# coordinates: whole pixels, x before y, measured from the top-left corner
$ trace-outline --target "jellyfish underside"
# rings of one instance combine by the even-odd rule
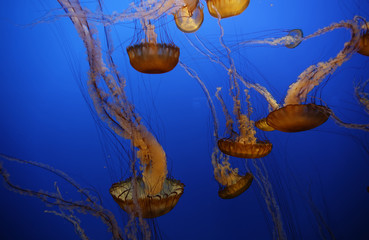
[[[358,50],[359,48],[358,53],[359,53],[365,56],[369,56],[369,33],[364,34],[360,39],[359,44]]]
[[[218,146],[220,150],[221,151],[226,154],[234,157],[243,158],[260,158],[264,157],[270,153],[272,149],[272,143],[271,143],[267,141],[258,141],[255,143],[243,143],[229,138],[226,138],[218,140]]]
[[[250,2],[250,0],[207,0],[207,4],[208,10],[211,16],[218,18],[218,13],[220,17],[221,18],[225,18],[235,16],[241,14],[248,6]]]
[[[255,126],[259,129],[265,131],[272,131],[276,130],[272,127],[268,125],[266,118],[263,118],[255,122]]]
[[[226,186],[218,191],[218,194],[220,198],[225,199],[231,199],[236,197],[240,195],[247,190],[250,186],[253,180],[253,176],[251,173],[247,173],[245,176],[241,176],[239,180],[236,182],[232,184]]]
[[[132,184],[132,178],[116,183],[112,185],[109,191],[113,198],[125,212],[139,216],[140,214],[144,218],[155,218],[163,215],[171,211],[175,206],[183,193],[184,189],[184,184],[178,180],[170,179],[166,178],[163,186],[163,190],[159,194],[152,196],[146,194],[145,187],[142,177],[139,177],[134,180],[136,183],[137,191],[134,191]],[[138,207],[134,204],[133,194],[137,193],[137,197]]]
[[[293,39],[293,41],[285,45],[285,47],[286,47],[291,49],[296,47],[301,43],[303,36],[303,32],[299,29],[294,29],[290,31],[289,32],[287,36],[290,37],[294,38]]]
[[[165,73],[170,71],[177,65],[179,58],[180,51],[178,47],[173,44],[157,43],[147,43],[143,43],[134,45],[127,47],[127,52],[129,56],[131,66],[136,70],[142,73],[153,74]]]
[[[330,115],[329,111],[327,107],[314,104],[291,104],[276,110],[270,113],[267,117],[267,124],[277,130],[284,132],[297,132],[309,130],[319,126],[326,122]]]
[[[203,9],[199,6],[196,7],[193,12],[190,12],[190,11],[187,6],[185,6],[180,9],[177,12],[174,16],[177,28],[183,32],[188,33],[192,33],[198,30],[201,26],[203,22],[204,18],[204,16]]]

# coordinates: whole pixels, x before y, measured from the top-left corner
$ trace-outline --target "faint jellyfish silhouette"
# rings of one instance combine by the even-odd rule
[[[241,14],[248,6],[250,2],[250,0],[206,0],[207,4],[208,10],[211,16],[218,18],[218,14],[220,18],[225,18],[235,16]]]
[[[198,4],[195,9],[191,11],[188,6],[185,6],[178,10],[174,15],[175,21],[177,28],[183,32],[188,33],[192,33],[197,31],[201,26],[204,20],[204,18],[203,7]]]
[[[288,39],[292,38],[284,45],[288,48],[294,48],[298,46],[302,41],[303,35],[303,33],[301,29],[292,29],[294,30],[290,30],[287,36]]]

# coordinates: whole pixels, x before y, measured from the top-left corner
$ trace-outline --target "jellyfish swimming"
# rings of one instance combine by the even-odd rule
[[[291,43],[287,43],[284,45],[288,48],[294,48],[298,46],[301,42],[303,37],[303,33],[301,29],[292,29],[294,30],[290,30],[287,36],[288,38],[292,38],[293,39],[289,42]]]
[[[147,196],[147,192],[143,191],[145,188],[145,184],[142,178],[138,177],[137,179],[128,179],[112,185],[109,191],[112,196],[122,209],[128,213],[133,214],[139,216],[139,212],[137,212],[137,208],[133,194],[137,194],[137,199],[139,207],[141,213],[143,218],[155,218],[163,215],[167,213],[173,209],[182,195],[183,193],[184,185],[180,181],[168,179],[164,182],[163,191],[169,193],[169,195],[163,198],[159,195],[151,196]],[[140,190],[136,193],[132,190],[136,187]],[[134,181],[135,186],[131,183]]]
[[[240,14],[247,8],[250,2],[250,0],[206,0],[207,4],[208,10],[211,16],[218,18],[218,16],[221,18],[226,18],[239,15]]]
[[[274,129],[285,132],[297,132],[304,131],[312,129],[321,125],[328,120],[330,115],[329,111],[327,107],[314,104],[310,103],[311,104],[291,104],[279,109],[272,112],[267,116],[266,120],[267,124]]]
[[[218,196],[223,199],[232,199],[239,196],[243,193],[249,188],[252,183],[253,179],[253,175],[248,172],[244,175],[241,175],[238,168],[232,168],[228,160],[228,157],[220,155],[215,150],[212,157],[212,162],[214,169],[214,176],[215,180],[219,183],[220,187],[219,186]]]
[[[176,12],[174,16],[176,25],[178,29],[185,33],[192,33],[197,31],[201,26],[204,20],[204,15],[202,6],[198,4],[195,9],[191,11],[188,6],[185,6],[180,9]]]
[[[165,73],[171,71],[177,64],[179,59],[180,51],[178,47],[172,43],[157,43],[155,31],[154,32],[155,26],[150,24],[146,24],[144,29],[146,38],[143,43],[134,44],[127,47],[127,51],[129,58],[131,66],[138,71],[142,73],[152,74],[156,74]]]

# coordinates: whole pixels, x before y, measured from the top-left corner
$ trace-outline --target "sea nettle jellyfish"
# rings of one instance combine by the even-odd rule
[[[240,158],[261,158],[267,156],[271,152],[272,148],[272,144],[268,141],[262,141],[258,140],[255,136],[256,132],[254,128],[254,122],[248,117],[251,115],[252,111],[251,105],[247,91],[245,91],[246,95],[246,101],[248,105],[247,109],[248,113],[243,115],[241,112],[241,108],[240,101],[237,96],[233,96],[234,106],[234,110],[233,112],[236,117],[237,121],[236,125],[238,129],[238,133],[233,130],[233,120],[223,100],[219,94],[220,88],[217,89],[216,95],[222,106],[224,114],[226,115],[226,122],[228,138],[219,139],[217,143],[220,151],[228,155]]]
[[[198,5],[193,9],[190,9],[188,5],[185,6],[178,10],[174,15],[174,17],[177,28],[183,32],[188,33],[192,33],[197,31],[201,26],[204,20],[204,17],[203,8],[200,4],[196,4]]]
[[[155,20],[145,16],[136,21],[139,26],[136,30],[132,43],[127,47],[127,51],[131,66],[136,70],[142,73],[153,74],[157,74],[169,72],[177,65],[179,58],[180,50],[170,39],[165,27],[164,19],[166,18],[166,14],[159,16]],[[154,22],[158,24],[161,31],[156,31],[155,28]],[[156,32],[165,32],[165,34],[161,34],[158,36]]]
[[[240,195],[248,189],[252,183],[253,179],[253,175],[251,173],[247,173],[244,175],[240,175],[237,168],[232,168],[229,162],[229,157],[220,153],[215,149],[212,156],[212,163],[214,170],[214,176],[216,180],[220,185],[220,188],[218,192],[219,197],[223,199],[231,199],[236,197]]]
[[[178,180],[167,178],[167,170],[166,155],[162,147],[151,133],[146,128],[141,122],[138,114],[133,111],[134,107],[128,100],[125,94],[124,88],[126,83],[124,78],[118,72],[111,55],[107,55],[109,60],[107,67],[103,60],[100,44],[96,36],[90,30],[92,26],[87,19],[87,11],[84,11],[78,1],[59,0],[59,2],[69,16],[73,23],[86,48],[90,68],[88,84],[90,97],[92,98],[95,109],[100,118],[107,123],[110,128],[118,135],[131,141],[132,146],[138,149],[136,156],[140,162],[142,173],[138,176],[134,173],[133,177],[121,182],[112,185],[110,192],[116,202],[127,212],[135,216],[146,218],[152,218],[160,216],[169,212],[176,204],[183,193],[184,185]],[[108,34],[109,30],[105,29],[107,42],[111,44],[111,40]],[[108,54],[110,54],[111,47],[108,43]]]
[[[308,68],[299,76],[297,81],[290,86],[284,101],[284,107],[274,110],[267,116],[266,121],[268,125],[277,130],[285,132],[298,132],[312,129],[321,125],[328,119],[332,111],[326,107],[312,103],[306,104],[307,95],[312,89],[323,81],[327,75],[331,74],[340,66],[349,59],[356,51],[360,38],[360,30],[356,21],[348,21],[343,22],[337,23],[317,31],[317,32],[304,38],[306,39],[314,37],[337,28],[348,28],[351,32],[351,39],[345,44],[343,49],[338,54],[336,57],[331,59],[326,62],[321,62]]]
[[[207,5],[210,15],[216,18],[220,17],[221,18],[225,18],[235,16],[241,14],[248,6],[250,2],[250,0],[207,0]]]

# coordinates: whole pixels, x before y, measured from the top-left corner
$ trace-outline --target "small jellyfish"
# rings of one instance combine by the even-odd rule
[[[206,0],[207,4],[208,10],[211,16],[218,18],[218,14],[221,18],[225,18],[235,16],[241,14],[248,6],[250,2],[250,0]]]
[[[251,173],[247,173],[243,176],[239,174],[239,168],[232,168],[229,161],[229,157],[220,153],[216,148],[212,156],[212,164],[214,168],[214,176],[215,180],[219,183],[220,187],[218,194],[220,198],[225,199],[231,199],[237,197],[247,190],[251,185],[253,180],[253,176]]]
[[[245,176],[241,176],[237,175],[238,177],[236,181],[235,182],[221,188],[218,192],[219,197],[223,199],[231,199],[236,197],[240,195],[244,192],[251,186],[253,179],[253,175],[250,173],[246,173],[246,175]]]
[[[134,179],[130,178],[124,181],[119,182],[112,185],[109,191],[113,198],[119,205],[123,210],[130,214],[137,216],[141,215],[144,218],[155,218],[163,215],[171,211],[175,206],[182,195],[184,190],[184,184],[177,180],[166,178],[163,185],[161,192],[155,195],[148,195],[145,189],[145,184],[141,177]],[[138,207],[135,203],[135,197],[137,197]],[[135,186],[133,186],[133,181],[135,181]]]
[[[224,139],[226,138],[218,140],[218,146],[221,151],[226,154],[234,157],[243,158],[261,158],[266,156],[271,152],[272,148],[272,144],[268,141],[258,141],[255,143],[244,143],[237,140],[231,139]]]
[[[270,113],[269,114],[266,119],[267,124],[277,130],[285,132],[297,132],[309,130],[319,126],[328,120],[330,113],[329,109],[327,107],[310,103],[312,104],[295,104],[287,105]]]
[[[288,43],[285,44],[285,48],[286,47],[291,49],[296,47],[302,42],[303,34],[302,30],[300,29],[292,29],[294,30],[290,30],[287,36],[288,39],[287,40]]]
[[[203,8],[199,5],[191,12],[186,5],[180,9],[176,12],[174,16],[177,28],[183,32],[187,33],[191,33],[197,31],[201,26],[203,22],[204,18]]]

